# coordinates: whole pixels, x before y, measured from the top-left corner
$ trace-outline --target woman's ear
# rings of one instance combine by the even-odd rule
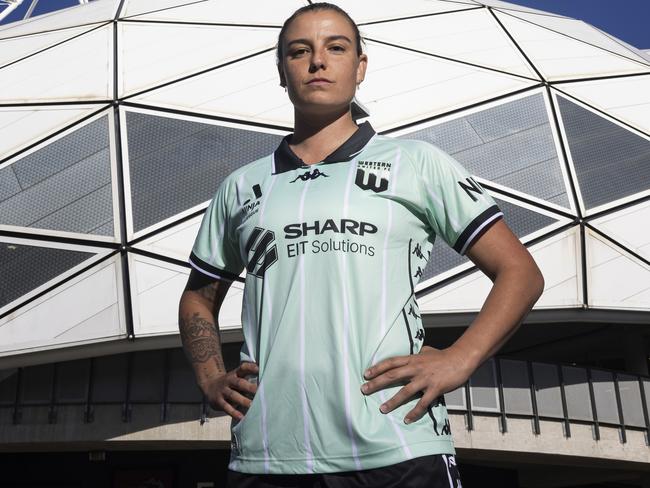
[[[284,74],[284,73],[280,64],[278,64],[277,67],[280,80],[280,86],[284,88],[286,88],[286,80]]]
[[[361,54],[359,57],[359,63],[357,69],[357,71],[356,82],[358,86],[365,78],[366,71],[367,67],[367,63],[368,59],[366,54]]]

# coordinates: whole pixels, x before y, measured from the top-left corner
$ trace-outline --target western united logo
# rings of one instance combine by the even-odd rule
[[[319,177],[320,176],[327,177],[329,176],[322,172],[317,168],[312,171],[310,170],[300,175],[299,175],[293,180],[290,182],[292,183],[296,182],[298,180],[305,181],[309,180],[313,180]]]
[[[484,190],[471,176],[465,179],[467,183],[461,181],[457,181],[460,186],[475,203],[478,199],[473,193],[479,194],[483,194]]]
[[[258,277],[263,278],[267,269],[278,260],[277,246],[274,244],[275,238],[274,232],[256,226],[246,242],[245,250],[248,255],[252,254],[247,265],[247,272]]]
[[[382,192],[388,190],[391,163],[387,162],[373,161],[358,161],[355,183],[358,187],[364,190],[371,190],[376,193]]]

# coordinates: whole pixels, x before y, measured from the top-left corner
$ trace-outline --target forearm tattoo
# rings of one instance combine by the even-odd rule
[[[187,358],[192,363],[203,363],[210,360],[215,361],[217,368],[220,372],[225,372],[225,370],[221,356],[221,350],[218,332],[214,324],[200,316],[198,312],[194,312],[190,317],[181,317],[180,324],[179,322],[181,338]]]

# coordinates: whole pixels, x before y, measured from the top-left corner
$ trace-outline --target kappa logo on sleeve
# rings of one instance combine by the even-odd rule
[[[247,254],[253,253],[249,260],[246,268],[248,273],[260,278],[264,277],[266,270],[278,260],[277,246],[274,244],[275,238],[274,232],[256,226],[248,239],[245,246],[245,250]]]
[[[355,182],[356,186],[364,190],[371,190],[376,193],[382,192],[388,190],[391,163],[378,161],[358,161]]]

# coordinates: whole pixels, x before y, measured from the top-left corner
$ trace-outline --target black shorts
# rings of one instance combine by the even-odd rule
[[[382,488],[462,488],[460,478],[455,459],[453,455],[430,455],[415,458],[388,466],[364,470],[332,473],[296,475],[272,474],[254,474],[244,473],[228,470],[227,488],[359,488],[363,487]]]

